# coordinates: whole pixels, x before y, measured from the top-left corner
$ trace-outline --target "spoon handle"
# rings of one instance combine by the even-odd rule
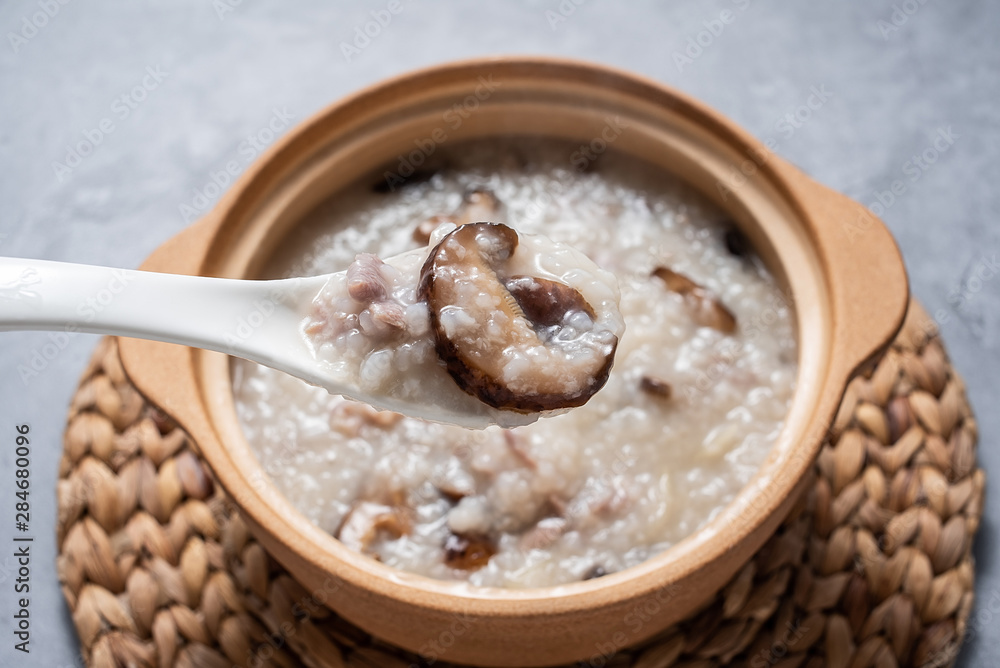
[[[314,352],[299,330],[312,301],[332,275],[261,281],[228,279],[127,270],[77,264],[0,257],[0,330],[39,330],[95,333],[153,340],[205,349],[240,357],[286,372],[330,392],[415,417],[479,428],[497,423],[496,410],[463,395],[458,402],[452,395],[442,398],[430,394],[407,398],[362,389],[355,380],[336,375],[317,362]]]
[[[0,258],[0,330],[61,330],[126,336],[174,343],[245,356],[247,343],[259,330],[287,324],[291,314],[281,295],[295,295],[295,279],[276,281],[249,281],[157,273],[51,261]],[[270,323],[276,314],[281,323]]]

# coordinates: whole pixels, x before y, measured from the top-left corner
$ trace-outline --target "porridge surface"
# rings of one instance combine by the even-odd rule
[[[446,170],[391,193],[373,192],[367,185],[332,198],[314,211],[275,261],[276,276],[313,275],[346,269],[362,251],[388,257],[418,246],[413,232],[433,216],[460,218],[470,190],[493,192],[497,206],[493,220],[573,246],[618,278],[625,326],[607,385],[580,408],[518,428],[475,431],[398,416],[338,397],[277,371],[238,359],[233,363],[237,411],[250,444],[278,489],[309,519],[350,546],[407,571],[484,586],[532,587],[562,584],[614,572],[638,564],[694,532],[731,500],[764,460],[781,427],[794,391],[797,354],[791,314],[776,284],[756,259],[729,242],[724,215],[674,179],[645,165],[608,153],[593,173],[579,173],[568,161],[572,146],[532,141],[513,144],[477,144],[453,155]],[[736,328],[704,325],[705,295],[714,296]],[[675,273],[697,289],[681,293],[670,279]]]

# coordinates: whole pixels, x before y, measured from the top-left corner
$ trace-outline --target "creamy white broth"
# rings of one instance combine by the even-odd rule
[[[388,257],[418,246],[413,231],[430,217],[463,211],[463,195],[474,189],[489,190],[499,202],[495,218],[522,233],[539,233],[579,250],[617,277],[626,326],[607,385],[580,408],[517,429],[474,431],[374,411],[267,368],[237,359],[233,373],[238,415],[251,446],[279,490],[312,522],[388,565],[433,577],[485,586],[536,587],[577,581],[634,566],[694,532],[731,500],[764,460],[782,425],[794,391],[797,353],[792,318],[774,281],[755,258],[735,255],[727,248],[725,215],[675,179],[638,161],[607,153],[593,172],[581,173],[568,161],[572,146],[533,141],[473,144],[449,155],[448,166],[428,180],[387,193],[372,191],[367,183],[335,196],[309,215],[270,268],[277,277],[343,271],[363,252]],[[704,287],[736,320],[732,334],[699,324],[689,301],[651,273],[665,266]]]

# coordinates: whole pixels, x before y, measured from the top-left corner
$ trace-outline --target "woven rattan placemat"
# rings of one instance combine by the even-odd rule
[[[660,667],[733,665],[790,667],[945,666],[952,663],[962,643],[973,598],[972,542],[979,525],[986,477],[975,461],[977,433],[960,378],[955,374],[925,312],[914,303],[903,331],[875,370],[851,384],[815,468],[815,482],[778,532],[703,611],[639,647],[626,648],[596,641],[588,665]],[[336,616],[322,604],[337,592],[305,591],[256,542],[185,434],[137,393],[123,373],[114,339],[103,339],[84,374],[70,407],[58,492],[58,572],[85,657],[91,666],[178,666],[202,668],[278,665],[393,667],[447,665],[448,631],[429,641],[424,659],[383,643]]]

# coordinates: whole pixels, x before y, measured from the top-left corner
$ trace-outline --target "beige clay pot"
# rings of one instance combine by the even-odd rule
[[[468,61],[421,70],[374,86],[326,108],[286,136],[245,174],[210,214],[162,246],[141,268],[156,271],[252,279],[291,227],[324,198],[364,174],[380,174],[430,139],[436,143],[511,134],[568,138],[586,145],[601,137],[610,142],[608,124],[625,128],[613,135],[613,147],[667,168],[715,200],[746,232],[795,305],[800,357],[797,389],[785,427],[760,471],[731,504],[699,532],[639,566],[600,578],[565,586],[527,590],[470,589],[397,571],[350,550],[305,519],[270,483],[242,435],[235,416],[228,356],[145,340],[121,340],[121,353],[128,375],[148,398],[177,420],[193,438],[263,546],[320,599],[352,623],[394,644],[448,661],[501,666],[546,665],[588,659],[647,638],[690,613],[715,593],[774,532],[803,485],[850,376],[888,344],[902,323],[908,300],[907,280],[898,250],[886,228],[860,205],[815,183],[718,113],[658,83],[601,66],[563,60],[517,57]],[[445,116],[456,104],[470,112]]]

